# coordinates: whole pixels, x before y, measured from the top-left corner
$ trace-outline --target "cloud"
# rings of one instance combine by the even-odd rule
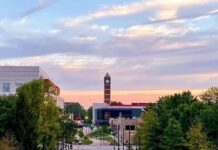
[[[128,37],[134,37],[157,36],[171,36],[175,35],[177,36],[182,35],[190,31],[196,30],[194,28],[190,27],[184,25],[184,27],[181,26],[180,28],[171,28],[171,26],[169,25],[160,25],[156,26],[152,25],[134,25],[132,26],[131,26],[126,29],[125,29],[116,35],[115,33],[115,36]]]
[[[138,1],[127,4],[114,5],[110,6],[105,6],[102,8],[94,12],[81,16],[74,18],[69,18],[61,20],[60,23],[61,24],[65,27],[72,27],[80,25],[90,21],[103,18],[114,17],[130,15],[135,14],[142,12],[147,13],[145,12],[154,11],[156,15],[152,17],[152,19],[153,20],[146,22],[150,24],[155,23],[165,22],[184,19],[191,18],[193,18],[206,15],[216,15],[216,13],[208,14],[210,13],[204,14],[193,15],[187,16],[177,16],[178,10],[182,8],[193,6],[202,6],[209,3],[213,2],[214,3],[218,2],[218,0],[204,0],[202,1],[198,0],[194,1],[186,0],[180,1],[182,0],[164,0],[166,1],[158,0],[150,0],[146,1],[144,0],[140,0],[142,1]]]
[[[125,90],[129,91],[134,90],[159,89],[177,89],[181,88],[185,89],[202,88],[206,88],[218,82],[216,68],[218,51],[216,50],[218,39],[218,29],[213,21],[216,17],[217,10],[212,9],[208,9],[204,11],[199,11],[199,7],[192,7],[201,5],[210,1],[184,1],[183,5],[181,1],[172,1],[157,3],[157,1],[149,1],[148,5],[146,1],[140,1],[127,4],[123,4],[116,6],[109,6],[93,12],[90,18],[81,21],[81,25],[68,28],[57,26],[46,31],[36,27],[28,25],[28,18],[14,21],[0,21],[0,26],[2,35],[0,35],[0,61],[2,65],[40,65],[48,74],[52,75],[54,79],[63,90],[102,90],[102,78],[106,72],[110,72],[113,78],[113,90]],[[144,24],[136,20],[132,25],[127,25],[119,27],[113,27],[113,22],[108,24],[95,23],[85,24],[89,21],[114,16],[134,14],[140,12],[144,13],[144,2],[154,13],[153,21]],[[198,18],[184,21],[180,16],[186,16],[185,10],[189,7],[193,8],[196,12],[194,18]],[[199,15],[206,14],[205,13],[213,16],[198,19]],[[169,9],[176,13],[167,12],[160,16],[158,12],[163,12]],[[167,21],[165,17],[172,17],[173,21]],[[155,19],[163,20],[164,23],[155,21]],[[183,21],[175,21],[179,16]],[[143,8],[137,9],[138,5]],[[125,23],[125,20],[120,20]],[[118,11],[121,11],[120,15]]]
[[[24,13],[23,13],[22,17],[26,17],[31,15],[43,9],[44,9],[49,6],[53,4],[59,0],[38,0],[36,5],[32,8],[31,8],[27,11]]]

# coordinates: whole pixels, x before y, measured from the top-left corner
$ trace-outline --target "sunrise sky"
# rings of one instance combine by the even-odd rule
[[[9,0],[0,2],[0,65],[34,65],[41,66],[62,90],[62,96],[67,101],[75,101],[79,102],[86,107],[90,106],[93,102],[103,102],[103,77],[108,71],[112,78],[112,100],[122,101],[123,103],[138,102],[150,102],[156,100],[160,96],[184,90],[192,90],[194,94],[198,94],[209,87],[218,85],[218,0],[103,0],[32,0]]]

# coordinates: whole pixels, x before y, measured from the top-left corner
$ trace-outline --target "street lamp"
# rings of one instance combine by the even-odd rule
[[[86,134],[87,136],[87,132],[88,122],[87,124],[89,117],[87,116],[85,116],[85,120],[86,128]]]

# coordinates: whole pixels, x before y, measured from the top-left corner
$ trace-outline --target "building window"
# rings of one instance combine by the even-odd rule
[[[126,125],[125,129],[126,127],[126,130],[135,130],[135,126],[133,125]]]
[[[10,83],[3,83],[3,92],[6,92],[4,93],[9,92],[10,92]]]

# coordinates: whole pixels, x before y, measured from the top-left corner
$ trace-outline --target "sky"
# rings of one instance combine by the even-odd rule
[[[81,0],[76,1],[70,0],[8,0],[0,2],[0,65],[15,65],[30,66],[34,65],[41,66],[46,73],[50,76],[61,89],[61,96],[67,101],[72,101],[79,102],[86,107],[90,106],[94,102],[103,102],[103,77],[108,71],[112,78],[112,100],[121,101],[124,103],[137,102],[152,102],[156,100],[161,96],[185,90],[190,90],[197,95],[209,87],[218,85],[218,0],[116,0],[91,0],[93,1]]]

